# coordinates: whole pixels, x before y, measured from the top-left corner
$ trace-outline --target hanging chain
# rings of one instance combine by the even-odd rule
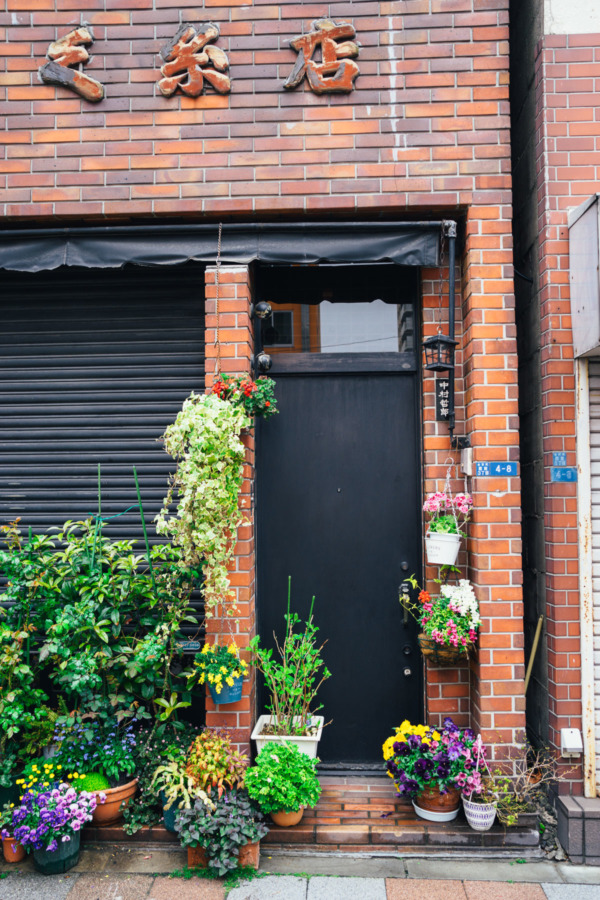
[[[219,335],[220,331],[219,306],[220,274],[222,239],[222,224],[220,221],[218,229],[218,242],[216,262],[215,305],[216,320],[215,343],[216,352],[215,369],[215,375],[220,375],[221,365],[221,356]]]
[[[450,498],[452,502],[452,496],[451,481],[453,468],[455,471],[455,478],[456,476],[456,463],[452,458],[448,458],[444,461],[447,466],[444,488],[444,494]],[[454,504],[451,504],[453,516],[456,524],[457,532],[459,531],[458,524],[458,520]]]

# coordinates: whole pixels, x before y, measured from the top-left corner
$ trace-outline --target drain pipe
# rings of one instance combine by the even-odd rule
[[[582,716],[582,726],[584,753],[583,765],[584,785],[585,798],[596,798],[595,712],[594,705],[594,617],[592,583],[592,531],[589,402],[589,372],[587,358],[578,358],[576,362],[576,422],[577,490],[579,568]]]

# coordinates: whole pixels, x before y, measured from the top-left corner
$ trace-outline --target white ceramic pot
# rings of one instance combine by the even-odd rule
[[[428,532],[425,539],[426,545],[427,562],[431,564],[444,565],[454,565],[457,559],[460,546],[460,535],[456,534],[452,534]]]
[[[488,831],[493,825],[496,815],[496,806],[492,804],[472,802],[463,796],[462,800],[466,818],[468,823],[473,830],[481,832]]]
[[[433,822],[448,822],[454,820],[457,816],[458,812],[458,808],[452,810],[441,812],[437,812],[419,807],[413,800],[413,807],[416,813],[421,818]]]
[[[311,716],[311,724],[318,727],[315,736],[277,735],[263,735],[262,731],[265,725],[269,724],[273,724],[275,718],[268,715],[261,715],[258,720],[250,738],[256,742],[257,753],[259,753],[267,743],[282,743],[286,742],[295,745],[306,755],[312,758],[317,757],[317,751],[318,743],[321,737],[324,724],[324,716]]]

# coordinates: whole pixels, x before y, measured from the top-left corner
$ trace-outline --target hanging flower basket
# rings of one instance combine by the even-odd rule
[[[473,645],[467,645],[467,647],[455,647],[448,645],[438,643],[431,637],[421,632],[418,636],[419,646],[424,657],[433,665],[444,667],[450,667],[464,664],[468,662]]]
[[[212,700],[217,705],[223,705],[238,702],[242,697],[243,676],[240,676],[233,679],[233,685],[223,684],[219,694],[214,685],[209,683],[209,689]]]
[[[459,534],[447,533],[428,532],[425,539],[426,547],[427,561],[429,564],[444,565],[454,565],[457,559],[460,547],[461,538]]]

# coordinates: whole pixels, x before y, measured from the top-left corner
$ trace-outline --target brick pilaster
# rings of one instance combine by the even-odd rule
[[[218,312],[217,317],[217,300],[216,267],[207,267],[205,279],[206,305],[206,387],[210,388],[214,382],[218,364],[221,372],[227,374],[250,374],[253,354],[253,333],[250,315],[251,294],[248,268],[244,266],[227,266],[220,269]],[[217,614],[206,622],[206,639],[211,642],[235,640],[245,658],[249,659],[246,648],[255,631],[255,545],[252,503],[252,489],[254,481],[254,428],[242,438],[246,448],[246,462],[239,504],[246,520],[238,529],[234,560],[230,572],[230,583],[236,598],[237,616],[228,622]],[[254,720],[255,706],[255,670],[250,666],[248,679],[244,683],[242,700],[236,703],[217,708],[206,691],[206,724],[211,727],[224,727],[230,729],[232,737],[242,750],[249,751],[249,737]],[[217,360],[217,329],[219,340],[219,364]]]

